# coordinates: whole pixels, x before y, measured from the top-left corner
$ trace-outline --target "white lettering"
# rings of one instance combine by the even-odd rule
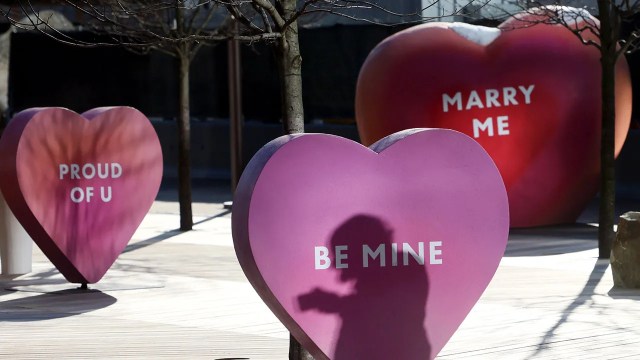
[[[59,167],[59,178],[61,181],[64,177],[64,175],[69,173],[69,166],[65,164],[60,164]]]
[[[373,261],[380,256],[379,265],[381,267],[386,267],[385,248],[385,244],[380,244],[375,251],[372,251],[370,247],[366,243],[363,247],[363,267],[369,267],[369,256]]]
[[[80,187],[73,187],[70,193],[71,200],[76,203],[79,203],[83,201],[84,197],[84,193]]]
[[[86,196],[86,200],[88,204],[91,200],[91,198],[94,194],[93,193],[94,188],[92,187],[87,187],[85,192]]]
[[[480,132],[483,131],[487,131],[489,137],[493,136],[493,121],[492,117],[488,117],[485,121],[484,123],[477,119],[473,119],[473,130],[474,138],[479,138],[480,136]]]
[[[485,91],[486,101],[486,106],[487,108],[496,107],[500,107],[501,105],[499,101],[498,100],[499,95],[499,91],[495,89],[488,89]]]
[[[122,175],[122,168],[120,164],[118,163],[112,163],[111,166],[111,176],[113,179],[118,178]]]
[[[111,178],[114,179],[121,177],[123,173],[122,166],[118,163],[86,163],[84,164],[59,164],[59,179],[63,180],[66,175],[70,175],[70,179],[92,179],[96,177],[96,175],[101,179]]]
[[[94,194],[94,188],[92,187],[86,187],[84,191],[81,187],[75,187],[71,189],[70,196],[71,200],[75,203],[79,203],[85,201],[85,199],[88,204],[91,200],[91,198]]]
[[[387,252],[389,248],[385,242],[375,246],[364,244],[362,246],[362,268],[366,268],[377,267],[382,268],[387,266],[387,261],[389,254],[391,257],[391,267],[402,266],[425,265],[425,242],[417,242],[416,244],[406,243],[390,243],[390,253]],[[350,267],[348,263],[348,245],[342,245],[333,247],[335,258],[331,257],[329,248],[324,246],[314,246],[314,254],[315,270],[324,270],[329,269],[335,266],[335,269],[346,269]],[[431,241],[428,245],[429,265],[441,265],[443,261],[442,241]],[[81,202],[91,190],[83,192],[81,188],[75,188],[72,192],[75,202]],[[400,245],[402,254],[402,264],[398,266],[398,253]],[[416,245],[417,249],[412,248]],[[414,261],[409,260],[413,258]]]
[[[392,266],[394,266],[394,267],[398,265],[398,248],[397,243],[393,243],[391,244],[392,250]]]
[[[468,94],[463,97],[463,93],[459,91],[452,96],[445,93],[442,94],[442,104],[443,112],[448,112],[452,108],[462,112],[464,104],[464,110],[491,108],[523,104],[531,104],[532,100],[532,94],[535,88],[535,83],[528,85],[520,85],[516,87],[509,86],[498,89],[493,88],[481,90],[471,90]]]
[[[535,86],[534,83],[527,88],[523,87],[524,86],[519,86],[519,88],[525,97],[525,104],[530,104],[531,102],[531,94]]]
[[[419,265],[424,265],[424,243],[419,241],[418,246],[418,253],[415,252],[411,246],[407,243],[403,243],[402,250],[403,248],[403,265],[407,266],[409,263],[409,255],[411,255],[416,261]]]
[[[508,135],[509,135],[508,122],[508,116],[498,116],[497,119],[497,131],[499,136]]]
[[[98,163],[97,165],[98,171],[98,177],[101,179],[105,179],[108,177],[109,173],[109,168],[108,164],[102,164]],[[104,173],[103,171],[104,169]]]
[[[457,92],[453,97],[451,97],[447,94],[443,94],[442,96],[443,104],[443,112],[448,112],[449,108],[449,105],[456,105],[457,110],[462,110],[462,97],[461,92]]]
[[[79,175],[78,175],[80,168],[78,164],[72,164],[70,165],[71,171],[71,179],[80,179]]]
[[[515,88],[511,87],[506,87],[504,88],[503,89],[503,96],[504,106],[509,106],[510,104],[514,105],[518,105],[518,103],[515,97],[517,93]]]
[[[315,269],[317,270],[321,270],[328,269],[331,265],[331,261],[329,257],[328,256],[329,252],[327,247],[321,246],[316,246],[315,249]]]
[[[346,245],[342,245],[340,246],[336,246],[335,249],[336,258],[335,260],[336,264],[336,268],[339,269],[348,268],[348,264],[347,263],[343,263],[342,260],[346,260],[348,256],[348,254],[343,254],[342,251],[346,251],[349,247]]]
[[[480,108],[480,109],[484,108],[484,106],[481,99],[476,91],[471,91],[466,107],[466,110],[470,110],[473,106]]]
[[[105,187],[103,186],[100,187],[101,198],[103,202],[110,202],[112,198],[112,190],[111,186],[108,186],[106,187],[108,191],[108,195],[105,195]]]
[[[430,255],[430,264],[438,265],[442,264],[442,258],[436,258],[436,256],[441,255],[442,255],[442,251],[438,248],[443,245],[441,241],[437,241],[435,242],[429,242],[429,247],[430,247],[429,251]]]
[[[88,164],[83,165],[82,170],[82,174],[85,179],[92,179],[95,175],[96,170],[94,166],[92,164],[88,163]],[[91,171],[89,174],[86,169],[90,169]]]

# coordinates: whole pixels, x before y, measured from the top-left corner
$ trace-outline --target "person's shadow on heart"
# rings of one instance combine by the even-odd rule
[[[340,272],[340,280],[344,282],[353,282],[353,291],[347,295],[340,295],[317,288],[297,298],[301,310],[308,311],[313,310],[329,314],[336,314],[341,317],[342,323],[333,354],[326,354],[331,360],[378,359],[390,359],[417,360],[432,359],[431,348],[424,325],[426,304],[428,293],[428,280],[424,265],[419,264],[414,255],[418,255],[418,249],[403,249],[403,239],[397,239],[397,245],[393,241],[393,231],[378,218],[368,215],[358,215],[351,218],[338,227],[333,234],[330,246],[333,251],[338,246],[348,246],[348,262],[343,261],[348,267],[333,270]],[[336,254],[331,250],[332,264],[336,265]]]

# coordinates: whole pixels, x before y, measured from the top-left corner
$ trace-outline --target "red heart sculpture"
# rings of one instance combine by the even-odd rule
[[[475,138],[487,151],[496,163],[504,180],[508,192],[512,227],[536,226],[574,221],[595,194],[599,178],[599,163],[601,104],[599,51],[595,47],[583,45],[575,35],[561,25],[531,24],[512,19],[496,30],[463,24],[431,23],[414,27],[393,35],[378,45],[367,58],[358,79],[356,95],[356,118],[361,140],[366,145],[397,131],[419,127],[434,127],[455,129]],[[631,87],[626,61],[622,57],[616,68],[616,155],[621,148],[629,126],[631,110]]]
[[[81,115],[63,108],[38,108],[26,110],[16,115],[6,128],[0,140],[0,155],[3,161],[0,167],[0,188],[13,213],[43,252],[68,281],[75,283],[94,283],[100,280],[126,246],[155,199],[161,182],[163,165],[160,144],[154,129],[147,118],[137,110],[128,107],[97,108]]]

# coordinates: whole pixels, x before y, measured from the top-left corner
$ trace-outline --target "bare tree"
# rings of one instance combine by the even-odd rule
[[[229,0],[220,2],[225,3],[230,13],[242,24],[241,31],[247,37],[258,37],[262,36],[273,40],[276,52],[281,81],[283,126],[285,134],[304,132],[304,113],[302,99],[302,60],[298,38],[299,25],[311,24],[328,15],[354,21],[381,24],[380,18],[386,15],[394,17],[394,24],[410,21],[422,21],[420,15],[422,8],[414,6],[403,12],[390,10],[387,6],[379,5],[385,1],[339,0],[251,0],[246,2]]]
[[[600,30],[599,34],[602,72],[602,130],[601,153],[601,170],[602,174],[600,191],[599,234],[599,258],[610,258],[611,245],[615,237],[613,227],[615,223],[615,165],[614,161],[615,111],[615,65],[618,58],[637,49],[639,44],[640,34],[639,29],[633,29],[626,38],[620,39],[622,23],[631,21],[632,16],[640,13],[640,1],[634,0],[625,0],[618,2],[610,0],[598,0],[598,7],[600,22]]]

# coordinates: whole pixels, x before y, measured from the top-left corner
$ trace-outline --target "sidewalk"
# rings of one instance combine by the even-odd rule
[[[33,272],[13,279],[0,278],[0,358],[21,359],[45,358],[52,359],[126,358],[137,359],[287,359],[289,334],[262,302],[247,281],[235,258],[230,231],[230,213],[220,202],[231,199],[226,189],[196,189],[194,211],[197,216],[194,231],[183,233],[175,230],[178,226],[177,204],[171,189],[163,191],[127,248],[104,278],[89,291],[81,291],[65,281],[35,246],[33,257]],[[489,287],[457,332],[440,354],[439,359],[597,359],[640,358],[640,290],[614,290],[608,261],[597,261],[596,227],[577,225],[512,231],[506,255]]]

